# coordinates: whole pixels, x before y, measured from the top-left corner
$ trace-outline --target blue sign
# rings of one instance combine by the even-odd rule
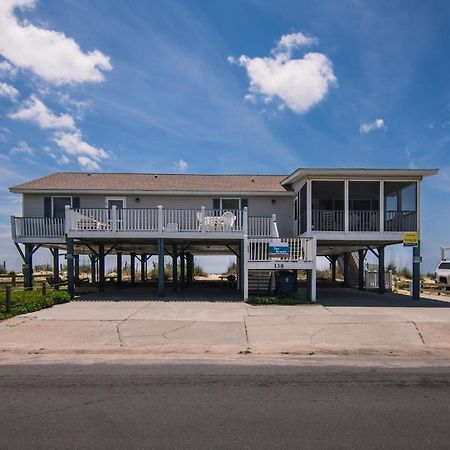
[[[276,243],[278,244],[270,243],[268,249],[269,256],[289,256],[289,245],[286,243]]]

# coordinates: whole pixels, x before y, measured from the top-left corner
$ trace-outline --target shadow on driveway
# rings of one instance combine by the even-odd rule
[[[450,300],[439,300],[423,298],[419,300],[412,300],[409,296],[397,294],[387,293],[381,295],[375,292],[357,291],[359,290],[340,287],[319,287],[317,291],[317,303],[324,306],[351,307],[393,307],[416,308],[450,308]]]

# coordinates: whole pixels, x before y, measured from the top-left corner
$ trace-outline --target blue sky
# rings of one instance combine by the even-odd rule
[[[55,171],[81,170],[216,173],[234,172],[269,173],[289,173],[298,167],[400,167],[441,168],[440,175],[423,183],[423,251],[425,271],[435,269],[439,245],[450,244],[448,197],[450,190],[450,41],[448,33],[450,3],[443,1],[263,1],[175,1],[1,0],[0,11],[0,257],[17,266],[19,260],[9,238],[9,214],[20,214],[20,197],[7,193],[8,186]],[[404,251],[396,257],[407,260]]]

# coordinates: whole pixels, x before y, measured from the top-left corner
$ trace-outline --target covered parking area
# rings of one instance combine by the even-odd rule
[[[368,255],[372,255],[377,264],[375,286],[378,293],[383,295],[386,291],[386,274],[385,251],[386,247],[402,243],[397,241],[364,240],[344,241],[330,241],[318,239],[317,255],[327,258],[330,263],[331,273],[331,281],[336,287],[337,273],[338,266],[343,276],[343,280],[342,287],[347,288],[356,287],[359,291],[363,291],[369,288],[366,277],[366,263]],[[420,299],[420,245],[411,249],[411,256],[413,280],[412,298],[416,300]],[[317,285],[320,289],[321,284]]]
[[[60,280],[60,258],[65,250],[67,263],[67,283],[72,294],[89,299],[109,297],[113,299],[118,297],[184,299],[204,299],[211,298],[227,300],[238,300],[243,298],[244,259],[242,239],[147,239],[72,239],[68,238],[66,244],[50,248],[54,258],[54,280]],[[236,256],[236,274],[232,277],[213,280],[195,276],[195,259],[199,256]],[[90,268],[80,264],[80,258],[86,260],[87,256]],[[109,267],[105,266],[108,257]],[[108,271],[113,265],[114,269]]]

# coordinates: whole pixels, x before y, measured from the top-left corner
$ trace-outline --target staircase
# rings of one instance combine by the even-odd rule
[[[271,287],[273,276],[272,278],[273,272],[266,270],[261,271],[255,270],[248,270],[248,288],[249,294],[256,295],[264,294],[268,294],[272,291]]]
[[[356,253],[350,253],[349,262],[349,287],[357,287],[359,283],[359,269],[358,258]],[[343,256],[339,256],[337,260],[340,269],[342,274],[344,273],[344,260]]]

